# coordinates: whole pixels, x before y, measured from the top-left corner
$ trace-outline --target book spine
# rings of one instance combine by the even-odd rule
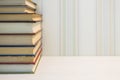
[[[3,6],[3,8],[10,7],[21,7],[30,9],[34,11],[35,11],[37,10],[33,8],[28,6],[29,5],[0,5],[1,9]],[[15,14],[13,13],[11,13],[11,14]],[[5,12],[4,14],[6,14]],[[0,12],[0,14],[1,14],[1,13]],[[21,12],[21,14],[22,14],[22,13]],[[27,13],[26,12],[26,14],[27,14]],[[9,14],[10,14],[10,13],[9,13]]]
[[[42,38],[41,38],[34,44],[36,45],[0,45],[0,47],[35,47],[39,42],[39,40],[40,42]]]
[[[33,35],[37,34],[43,30],[40,30],[35,33],[0,33],[0,35]]]
[[[34,62],[0,62],[0,66],[2,64],[9,64],[7,65],[16,64],[35,64],[37,61],[40,55],[41,57],[42,55],[42,47],[41,49],[38,53],[37,57]]]

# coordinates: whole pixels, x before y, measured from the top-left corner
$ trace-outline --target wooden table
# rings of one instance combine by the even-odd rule
[[[120,80],[120,57],[71,57],[49,57],[43,56],[41,60],[38,68],[35,74],[1,74],[0,76],[0,80]]]

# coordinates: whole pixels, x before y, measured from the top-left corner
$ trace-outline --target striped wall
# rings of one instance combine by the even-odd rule
[[[60,39],[61,37],[61,55],[76,55],[74,56],[81,55],[81,56],[88,55],[96,55],[96,33],[95,35],[96,31],[96,1],[94,0],[60,0],[59,4],[60,3],[61,3],[60,5],[61,9],[60,7],[61,17],[60,15],[61,21],[61,27],[60,25],[61,29],[61,34],[62,32]]]
[[[115,44],[114,42],[115,46],[115,55],[120,56],[120,0],[115,0],[114,3],[115,4],[114,7],[115,7],[114,12],[114,27],[115,25],[114,31],[114,35],[115,33],[114,37],[115,41],[114,39]]]
[[[37,11],[43,14],[43,53],[44,55],[53,56],[109,56],[120,55],[120,35],[119,37],[120,31],[120,6],[120,1],[118,0],[33,0],[35,1],[39,4],[38,5],[39,10]]]
[[[97,0],[97,55],[99,55],[104,56],[102,55],[110,56],[114,56],[115,54],[115,43],[114,39],[115,40],[114,36],[115,36],[114,32],[115,26],[114,21],[115,15],[114,17],[114,12],[115,6],[114,8],[115,3],[114,5],[114,0]]]

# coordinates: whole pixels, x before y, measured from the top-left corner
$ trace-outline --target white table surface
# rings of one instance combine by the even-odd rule
[[[0,74],[0,80],[120,80],[120,57],[47,57],[43,56],[41,60],[38,68],[36,73],[34,74]]]

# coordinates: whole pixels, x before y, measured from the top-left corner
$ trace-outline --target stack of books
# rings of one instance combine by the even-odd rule
[[[30,0],[0,0],[0,73],[34,73],[36,69],[39,62],[41,56],[42,48],[41,37],[42,39],[41,32],[42,30],[41,25],[42,17],[41,15],[36,13],[36,8],[37,4]]]

